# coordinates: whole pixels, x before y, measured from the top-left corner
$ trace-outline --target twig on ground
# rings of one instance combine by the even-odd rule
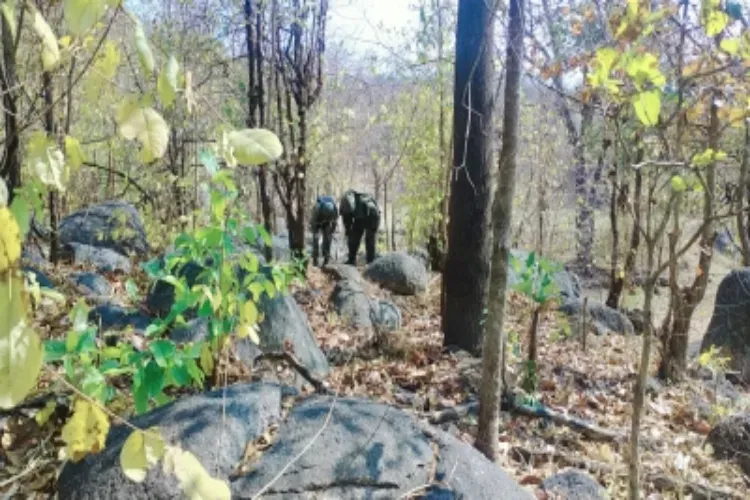
[[[267,352],[260,355],[254,362],[257,363],[264,360],[277,361],[282,361],[287,363],[293,367],[303,378],[313,386],[317,393],[329,395],[333,394],[327,383],[313,375],[310,370],[299,361],[292,353],[286,352]]]

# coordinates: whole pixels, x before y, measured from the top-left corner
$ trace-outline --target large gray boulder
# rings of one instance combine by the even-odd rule
[[[135,309],[127,309],[117,305],[104,303],[97,306],[89,312],[89,321],[99,327],[100,331],[115,330],[126,330],[131,328],[137,333],[144,334],[151,323],[151,318],[140,311]]]
[[[317,342],[308,322],[306,315],[290,294],[277,294],[273,299],[264,294],[259,302],[259,309],[265,315],[259,326],[260,348],[264,351],[284,351],[287,341],[293,347],[295,355],[299,361],[314,373],[320,376],[326,375],[330,369],[328,362]]]
[[[359,282],[346,279],[337,282],[330,296],[330,300],[336,313],[343,319],[346,324],[359,328],[368,329],[373,326],[373,305],[371,300],[367,295]]]
[[[366,278],[395,293],[403,295],[413,295],[426,291],[429,279],[429,275],[424,265],[418,260],[403,252],[391,252],[377,259],[367,266],[364,274]]]
[[[587,304],[587,313],[596,334],[601,335],[613,333],[632,335],[636,334],[632,323],[628,317],[619,311],[602,304],[589,302]],[[559,306],[559,311],[569,316],[572,320],[577,321],[581,316],[581,312],[583,308],[583,302],[580,300],[568,300]]]
[[[330,498],[345,500],[399,498],[418,488],[440,482],[440,491],[448,495],[433,498],[496,499],[533,499],[531,493],[520,486],[503,471],[470,446],[437,429],[423,425],[414,417],[396,408],[362,399],[313,396],[297,402],[285,420],[280,421],[283,394],[293,394],[290,389],[268,384],[251,384],[229,387],[224,398],[221,390],[184,399],[134,419],[132,423],[141,428],[157,426],[171,443],[178,443],[195,455],[211,474],[225,480],[242,460],[246,444],[260,436],[272,424],[279,423],[274,444],[259,457],[250,471],[232,480],[230,486],[233,498],[253,498],[269,484],[262,497],[267,499]],[[112,430],[103,453],[89,456],[77,464],[67,463],[61,472],[58,487],[60,499],[171,499],[184,498],[173,477],[166,476],[158,466],[150,470],[142,483],[134,483],[125,478],[119,464],[119,452],[131,429],[116,425]],[[222,401],[226,403],[226,418],[222,418]]]
[[[253,384],[227,387],[225,395],[219,390],[182,399],[130,420],[132,424],[143,429],[158,425],[166,440],[171,444],[178,444],[184,449],[194,454],[212,475],[226,478],[242,458],[246,444],[263,434],[269,425],[280,422],[282,394],[290,391],[271,384]],[[104,449],[98,454],[89,456],[77,463],[68,462],[62,469],[58,484],[58,498],[62,500],[113,499],[175,499],[184,498],[174,477],[164,474],[160,465],[149,470],[146,480],[139,484],[125,477],[120,466],[119,455],[123,444],[132,431],[129,427],[118,425],[111,429]]]
[[[372,302],[372,312],[371,314],[373,322],[379,332],[384,333],[396,331],[400,329],[402,324],[402,316],[398,307],[390,301],[382,300]]]
[[[331,276],[333,280],[338,281],[347,280],[355,282],[362,282],[362,277],[357,267],[345,264],[329,264],[322,267],[322,271]]]
[[[718,423],[711,431],[707,437],[707,441],[713,448],[714,454],[717,458],[736,461],[746,475],[750,475],[750,412],[745,412],[747,413],[734,415],[727,418]]]
[[[574,469],[568,469],[545,479],[540,487],[553,498],[559,498],[567,500],[604,500],[608,498],[606,490],[590,475],[582,471]]]
[[[122,254],[108,248],[98,247],[85,244],[71,243],[66,246],[72,254],[72,259],[75,264],[94,268],[99,272],[120,272],[126,274],[131,273],[131,264],[129,259]]]
[[[734,370],[739,371],[743,382],[750,383],[750,268],[732,270],[720,283],[717,291],[713,315],[701,344],[701,352],[706,351],[713,345],[721,349],[723,355],[731,358],[730,366]]]
[[[112,294],[112,286],[104,277],[99,274],[87,272],[73,274],[70,279],[76,287],[85,295],[104,296],[108,296]]]
[[[59,229],[60,241],[63,245],[75,243],[110,249],[124,256],[136,255],[143,256],[150,250],[143,225],[137,210],[133,205],[122,201],[109,201],[85,208],[75,212],[63,218],[60,222]]]

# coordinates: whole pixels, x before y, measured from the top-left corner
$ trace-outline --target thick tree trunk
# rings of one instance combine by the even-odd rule
[[[488,289],[490,245],[488,222],[492,157],[492,95],[493,85],[492,48],[493,32],[492,13],[485,0],[461,0],[458,7],[458,20],[457,24],[453,130],[454,138],[454,173],[451,184],[448,254],[443,279],[445,299],[442,323],[445,345],[452,345],[477,353],[481,350],[484,312]]]
[[[576,266],[584,276],[589,275],[593,264],[593,248],[595,233],[595,226],[594,213],[591,196],[591,180],[586,164],[585,138],[593,117],[593,109],[590,105],[584,104],[582,111],[580,130],[577,134],[571,133],[571,143],[574,149],[574,178],[577,209],[576,222],[577,243]]]
[[[737,195],[738,201],[737,223],[742,252],[743,265],[750,268],[750,211],[747,210],[750,206],[750,175],[748,171],[750,167],[750,124],[746,120],[745,125],[745,133],[744,146],[740,169],[740,176]]]
[[[6,17],[2,16],[3,72],[0,76],[0,87],[2,91],[4,121],[5,125],[5,148],[3,156],[3,163],[0,167],[0,176],[5,181],[8,191],[8,203],[12,202],[15,189],[21,186],[21,171],[19,130],[17,118],[18,112],[16,93],[17,78],[16,73],[16,60],[15,41]]]
[[[502,142],[497,189],[492,212],[492,230],[493,235],[490,286],[490,300],[488,306],[487,331],[484,337],[483,360],[478,433],[475,446],[493,461],[498,459],[499,451],[499,421],[501,388],[508,389],[505,380],[506,342],[503,330],[510,249],[509,236],[512,220],[519,127],[520,85],[524,47],[524,7],[523,0],[510,0],[508,38],[506,56],[506,72]],[[483,0],[479,0],[485,10]],[[488,22],[492,22],[490,15]]]

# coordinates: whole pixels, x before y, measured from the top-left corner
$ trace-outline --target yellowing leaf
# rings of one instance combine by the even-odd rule
[[[0,210],[0,275],[8,270],[20,259],[22,243],[20,237],[20,229],[15,218],[10,209],[4,206]]]
[[[704,26],[706,30],[706,35],[710,37],[716,36],[724,30],[729,22],[729,18],[727,14],[717,9],[710,11],[705,20]]]
[[[148,469],[156,465],[163,456],[165,449],[165,444],[161,435],[157,427],[152,427],[144,431],[138,430],[131,433],[122,447],[120,455],[120,464],[126,477],[135,482],[141,482],[145,480]]]
[[[28,325],[27,316],[29,305],[22,277],[12,273],[3,273],[0,277],[0,333],[0,408],[8,409],[20,403],[35,386],[41,369],[43,354],[43,349],[39,337]],[[6,221],[0,221],[0,235],[6,232]],[[8,210],[4,207],[0,212]]]
[[[47,423],[54,412],[57,406],[55,401],[48,401],[43,409],[38,412],[35,416],[35,420],[40,427],[42,427]]]
[[[117,119],[120,134],[126,139],[130,140],[137,139],[141,144],[141,160],[145,163],[150,163],[164,155],[167,148],[169,137],[169,129],[166,123],[159,113],[150,107],[142,107],[135,98],[126,99],[117,112]]]
[[[731,38],[729,39],[723,39],[720,44],[720,48],[726,52],[732,55],[736,55],[739,50],[740,46],[740,40],[737,38]]]
[[[200,358],[200,364],[202,369],[204,373],[209,374],[213,372],[214,364],[213,356],[210,347],[207,343],[202,346]]]
[[[654,126],[658,122],[661,105],[661,99],[658,91],[654,90],[642,92],[633,97],[632,102],[636,114],[641,122],[647,126]]]
[[[40,131],[35,131],[30,138],[27,147],[27,160],[32,171],[36,174],[40,181],[46,185],[58,189],[60,192],[65,190],[64,184],[67,174],[65,167],[64,155],[60,150],[56,142],[48,138],[44,132]]]
[[[249,338],[254,344],[259,345],[260,343],[260,338],[258,334],[256,326],[251,324],[241,324],[238,328],[237,334],[240,339]]]
[[[228,484],[209,475],[200,462],[192,453],[173,446],[168,446],[164,457],[163,468],[165,473],[175,475],[178,480],[180,487],[187,497],[192,500],[231,500],[231,494]]]
[[[171,55],[158,77],[157,88],[159,95],[166,108],[170,108],[174,102],[178,86],[177,80],[179,68],[177,61],[174,56]]]
[[[136,22],[134,38],[140,64],[145,73],[149,76],[154,73],[155,67],[154,58],[149,45],[142,25],[140,22]]]
[[[684,180],[681,176],[676,175],[671,178],[671,185],[672,189],[676,192],[683,192],[688,188]]]
[[[15,39],[17,30],[16,17],[15,18],[16,4],[16,0],[3,0],[0,6],[0,10],[7,23],[8,27],[10,28],[11,36]]]
[[[650,53],[644,53],[636,56],[631,59],[627,66],[626,71],[633,79],[636,86],[640,88],[648,81],[652,82],[656,87],[661,87],[665,84],[666,80],[659,68],[659,63],[657,57]]]
[[[119,51],[114,41],[106,40],[91,70],[87,72],[85,84],[85,90],[86,96],[89,100],[94,101],[98,100],[103,85],[113,80],[116,75],[121,60]]]
[[[255,303],[251,300],[247,300],[242,306],[240,310],[240,321],[244,323],[251,324],[256,324],[258,317],[258,310]]]
[[[64,5],[64,14],[66,23],[69,30],[74,36],[80,36],[90,30],[104,14],[107,6],[103,0],[65,0]]]
[[[55,67],[59,61],[60,57],[59,49],[57,40],[52,30],[40,12],[34,9],[33,29],[42,41],[42,53],[41,53],[43,69],[48,72]]]
[[[75,463],[91,453],[97,453],[104,449],[110,425],[107,415],[98,407],[82,399],[77,399],[74,406],[74,413],[62,429],[61,437],[66,444],[65,453],[66,457]]]
[[[618,51],[610,47],[604,47],[596,51],[596,60],[602,69],[609,71],[612,69],[619,56]]]
[[[66,136],[64,141],[65,147],[65,154],[67,158],[68,165],[72,170],[76,170],[80,168],[86,160],[85,161],[85,156],[81,148],[80,143],[76,138],[70,136]]]
[[[240,164],[251,166],[264,164],[279,158],[283,152],[283,148],[277,136],[271,131],[264,129],[244,129],[242,130],[229,132],[227,136],[229,144],[233,150],[234,156]]]

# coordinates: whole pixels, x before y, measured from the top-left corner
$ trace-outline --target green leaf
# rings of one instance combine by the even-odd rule
[[[26,150],[26,158],[30,168],[42,183],[58,190],[64,193],[65,188],[64,184],[67,176],[65,166],[64,156],[62,152],[55,141],[48,138],[45,132],[41,131],[34,131],[29,139]]]
[[[171,55],[158,77],[157,88],[159,95],[166,108],[170,108],[174,102],[178,87],[178,78],[179,66],[175,57]]]
[[[674,175],[670,181],[672,189],[676,192],[684,192],[687,188],[686,183],[682,177],[678,175]]]
[[[657,124],[659,117],[661,107],[661,103],[659,91],[653,90],[642,92],[633,97],[632,103],[637,116],[642,123],[647,126],[653,126]]]
[[[65,136],[64,142],[65,150],[65,154],[68,166],[71,170],[75,171],[81,167],[86,160],[85,155],[82,150],[80,143],[76,138],[69,136]]]
[[[177,385],[182,386],[186,386],[190,384],[191,380],[191,376],[189,370],[185,364],[178,365],[171,366],[171,376]]]
[[[639,54],[632,58],[629,62],[626,70],[628,74],[634,81],[634,83],[639,90],[642,89],[646,82],[650,82],[655,86],[660,88],[665,85],[666,79],[659,69],[659,60],[654,54],[648,53]]]
[[[66,345],[65,341],[57,340],[48,340],[44,342],[44,362],[47,363],[61,360],[67,353]]]
[[[138,414],[142,414],[148,411],[149,405],[148,406],[149,399],[149,395],[148,388],[144,381],[134,383],[134,389],[133,394],[136,411]]]
[[[16,196],[13,200],[9,209],[13,215],[19,227],[21,240],[24,241],[27,234],[30,228],[31,220],[31,209],[25,197],[21,196]]]
[[[140,64],[145,73],[149,76],[153,74],[155,70],[155,61],[142,25],[139,20],[137,21],[134,33],[134,40]]]
[[[64,15],[69,32],[75,36],[81,36],[90,30],[104,14],[107,6],[105,2],[101,0],[65,0],[64,5]]]
[[[278,159],[283,154],[283,147],[278,137],[271,131],[264,129],[244,129],[242,130],[229,132],[227,135],[227,140],[233,151],[234,158],[241,164],[251,166],[264,164]]]
[[[0,6],[0,10],[2,13],[2,15],[5,19],[10,30],[11,37],[14,39],[16,38],[17,29],[15,13],[16,9],[16,0],[3,0]]]
[[[706,31],[706,36],[713,37],[721,33],[726,27],[729,21],[729,16],[725,13],[717,9],[715,9],[708,13],[705,19],[704,27]]]
[[[142,107],[136,98],[130,96],[118,108],[117,119],[120,134],[127,140],[137,139],[141,144],[141,161],[148,164],[162,157],[166,152],[169,139],[169,127],[159,113],[150,107]]]
[[[139,291],[136,283],[130,278],[125,281],[125,289],[128,296],[131,300],[138,300],[139,296]]]
[[[159,366],[153,359],[147,365],[144,370],[143,377],[143,382],[147,390],[148,397],[155,397],[160,394],[164,387],[165,374],[164,369]]]
[[[157,340],[149,343],[149,350],[153,355],[156,362],[160,367],[165,368],[169,365],[171,358],[175,355],[176,349],[175,345],[172,341],[166,340]]]
[[[210,176],[213,178],[220,168],[216,156],[210,150],[206,149],[202,149],[199,154],[198,158],[201,163],[206,169]]]
[[[37,35],[41,39],[42,45],[42,50],[41,54],[43,69],[50,72],[58,63],[60,59],[60,54],[57,39],[49,25],[41,14],[37,9],[33,8],[33,28]]]
[[[203,372],[195,359],[189,359],[185,361],[185,365],[191,377],[196,383],[200,387],[202,387],[205,376]]]

